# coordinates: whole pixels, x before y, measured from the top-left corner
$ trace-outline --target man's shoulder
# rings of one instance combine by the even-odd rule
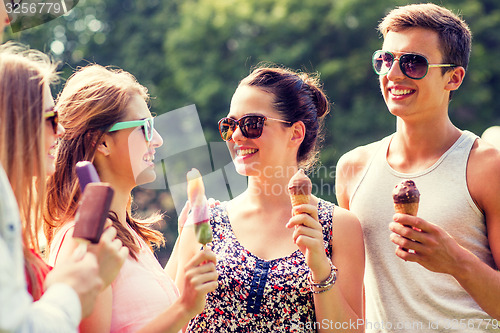
[[[470,153],[467,165],[467,184],[470,194],[477,205],[486,216],[488,223],[500,223],[499,215],[500,211],[498,204],[500,197],[500,177],[497,176],[500,174],[500,150],[496,148],[492,145],[481,139],[476,139]]]
[[[369,162],[376,150],[376,148],[380,143],[380,141],[376,141],[362,146],[359,146],[355,148],[341,156],[338,163],[338,167],[340,168],[348,166],[361,166],[365,165]]]
[[[500,170],[500,149],[499,149],[479,137],[474,143],[472,147],[469,159],[468,167],[476,167],[480,168],[484,172],[493,172],[497,175]]]
[[[336,193],[338,202],[341,207],[347,208],[348,204],[355,187],[364,171],[365,170],[377,149],[377,146],[381,143],[378,141],[362,146],[360,146],[344,154],[338,161],[336,171]]]

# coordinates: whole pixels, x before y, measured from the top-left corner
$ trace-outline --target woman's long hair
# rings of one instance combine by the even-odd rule
[[[147,89],[138,83],[130,73],[117,69],[111,69],[93,64],[82,68],[70,77],[58,99],[57,104],[60,122],[65,128],[65,133],[61,138],[58,145],[55,174],[48,180],[47,199],[45,215],[45,233],[49,246],[55,231],[65,223],[73,219],[76,213],[81,193],[76,172],[76,162],[81,161],[87,161],[94,162],[96,151],[104,135],[115,123],[123,120],[126,115],[126,108],[132,98],[136,93],[148,101]],[[127,222],[150,247],[162,245],[164,241],[163,234],[148,227],[162,219],[160,214],[156,214],[145,220],[140,220],[132,216],[131,210],[132,196],[128,201],[126,217]],[[118,237],[129,250],[132,257],[136,260],[139,249],[132,235],[118,220],[116,212],[110,212],[109,216],[118,232]]]
[[[45,129],[45,120],[43,116],[43,95],[45,86],[51,84],[57,78],[55,70],[57,65],[51,62],[48,56],[36,50],[30,50],[21,44],[13,43],[8,43],[0,46],[0,162],[5,170],[8,177],[19,207],[22,226],[22,234],[27,276],[32,287],[32,294],[35,300],[41,296],[43,288],[37,281],[37,276],[41,276],[45,266],[39,257],[40,251],[38,237],[42,220],[43,199],[45,194],[46,156],[44,151]]]

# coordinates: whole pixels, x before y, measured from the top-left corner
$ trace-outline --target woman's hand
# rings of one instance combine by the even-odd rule
[[[191,317],[202,312],[206,302],[206,295],[217,288],[218,284],[218,275],[215,268],[216,260],[215,254],[210,249],[204,249],[196,254],[188,263],[185,267],[184,286],[180,299],[181,303],[187,311],[191,312]]]
[[[47,276],[44,282],[45,289],[50,288],[51,285],[58,283],[65,283],[74,289],[80,299],[83,319],[91,314],[98,296],[103,287],[103,282],[98,273],[99,270],[98,261],[95,255],[91,253],[81,252],[74,252],[71,256],[60,262]]]
[[[295,228],[293,235],[294,241],[304,255],[307,264],[311,270],[312,276],[315,281],[323,281],[329,277],[331,267],[326,254],[323,239],[323,233],[321,224],[319,222],[317,206],[309,204],[303,204],[292,207],[292,217],[286,225],[287,228]]]
[[[102,279],[104,283],[103,289],[109,286],[114,280],[118,274],[124,262],[128,256],[129,252],[128,248],[123,245],[120,239],[116,238],[117,231],[111,224],[111,220],[108,219],[105,229],[98,244],[90,244],[87,251],[94,253],[97,258],[99,266],[99,275]]]

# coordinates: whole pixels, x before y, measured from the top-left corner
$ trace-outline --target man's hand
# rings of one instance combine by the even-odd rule
[[[390,223],[389,227],[392,232],[390,239],[394,244],[398,245],[396,251],[396,255],[402,259],[418,263],[427,269],[434,272],[445,273],[453,275],[460,272],[460,262],[461,254],[466,250],[458,244],[456,240],[440,227],[424,220],[418,217],[405,214],[395,214],[393,218],[395,221]]]

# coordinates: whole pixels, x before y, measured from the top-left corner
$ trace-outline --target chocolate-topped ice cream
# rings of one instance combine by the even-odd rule
[[[404,180],[394,188],[393,192],[392,192],[395,209],[396,212],[416,216],[418,209],[420,193],[415,184],[414,180]]]
[[[312,184],[309,178],[305,175],[304,170],[300,169],[293,175],[288,184],[288,188],[291,200],[293,206],[301,204],[309,203],[310,196],[312,191]]]

